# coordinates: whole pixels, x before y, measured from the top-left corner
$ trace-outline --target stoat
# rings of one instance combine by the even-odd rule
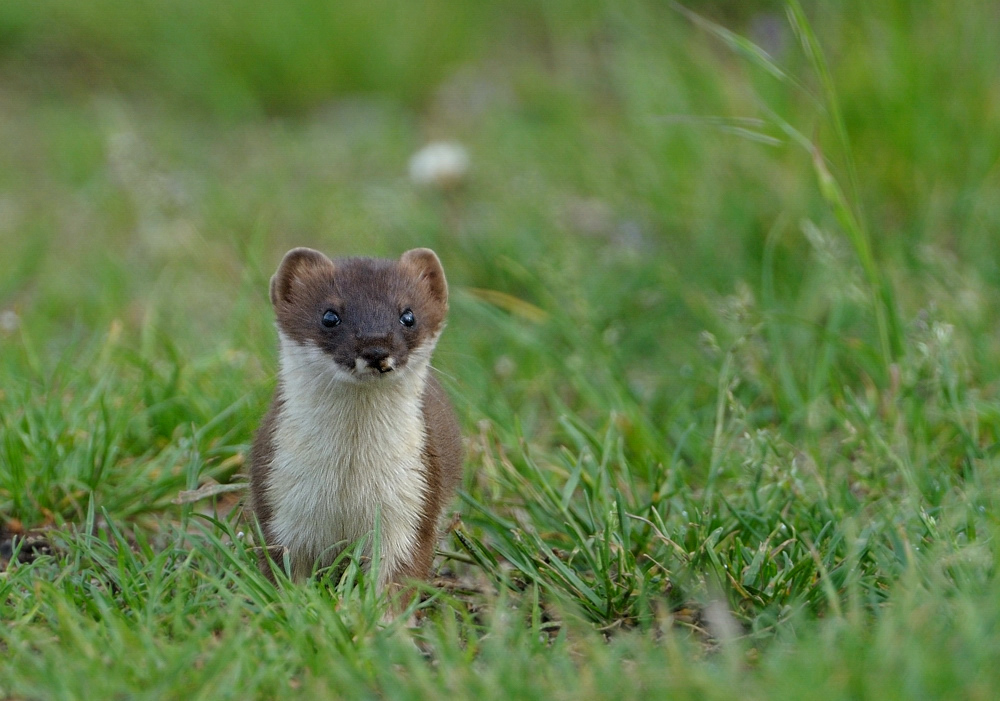
[[[293,580],[302,580],[317,568],[330,565],[343,548],[374,532],[377,520],[380,537],[378,587],[383,592],[388,585],[428,577],[434,554],[438,520],[461,479],[462,453],[459,429],[450,402],[430,368],[431,354],[444,327],[448,304],[448,288],[442,265],[434,252],[425,248],[409,250],[398,260],[362,258],[331,259],[313,249],[299,248],[288,251],[270,283],[270,298],[275,310],[280,344],[280,377],[271,405],[257,432],[251,452],[250,502],[271,555],[279,566],[287,553]],[[271,566],[262,552],[261,569],[270,576]]]

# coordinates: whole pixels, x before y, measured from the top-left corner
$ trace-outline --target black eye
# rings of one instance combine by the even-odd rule
[[[416,319],[413,313],[409,308],[401,314],[400,319],[400,323],[407,327],[411,327],[415,325]]]
[[[323,326],[329,328],[337,326],[342,322],[338,314],[332,310],[328,310],[323,314],[322,321]]]

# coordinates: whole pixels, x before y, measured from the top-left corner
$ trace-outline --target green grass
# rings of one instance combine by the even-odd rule
[[[1000,685],[1000,582],[995,571],[1000,521],[1000,248],[999,15],[991,2],[781,3],[604,3],[480,4],[438,0],[430,13],[383,3],[370,14],[321,3],[175,4],[50,1],[0,6],[0,496],[5,538],[24,556],[0,574],[0,698],[503,698],[992,699]],[[307,244],[334,254],[394,255],[417,244],[437,249],[451,282],[453,310],[434,362],[460,416],[467,449],[465,482],[415,629],[382,623],[383,607],[353,558],[341,578],[275,588],[258,571],[234,492],[185,503],[180,493],[239,481],[249,443],[273,389],[277,357],[266,283],[286,248]],[[408,182],[406,160],[430,138],[457,139],[470,150],[472,170],[460,188],[438,193]]]

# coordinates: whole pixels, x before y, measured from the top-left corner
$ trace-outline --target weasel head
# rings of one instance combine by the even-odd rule
[[[426,366],[444,324],[448,306],[448,287],[441,264],[434,251],[424,248],[407,251],[397,260],[362,258],[331,259],[313,249],[297,248],[287,253],[270,283],[270,293],[283,343],[283,362],[288,362],[286,344],[292,344],[297,355],[321,363],[315,370],[340,381],[356,383],[393,381]]]

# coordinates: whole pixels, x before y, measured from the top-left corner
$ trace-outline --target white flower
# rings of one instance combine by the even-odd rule
[[[12,333],[18,329],[20,323],[20,319],[16,312],[12,310],[5,310],[0,313],[0,332],[7,333]]]
[[[428,144],[413,155],[409,162],[409,174],[412,181],[417,185],[434,187],[444,190],[457,186],[465,177],[469,168],[469,157],[465,148],[458,143],[441,141]]]

